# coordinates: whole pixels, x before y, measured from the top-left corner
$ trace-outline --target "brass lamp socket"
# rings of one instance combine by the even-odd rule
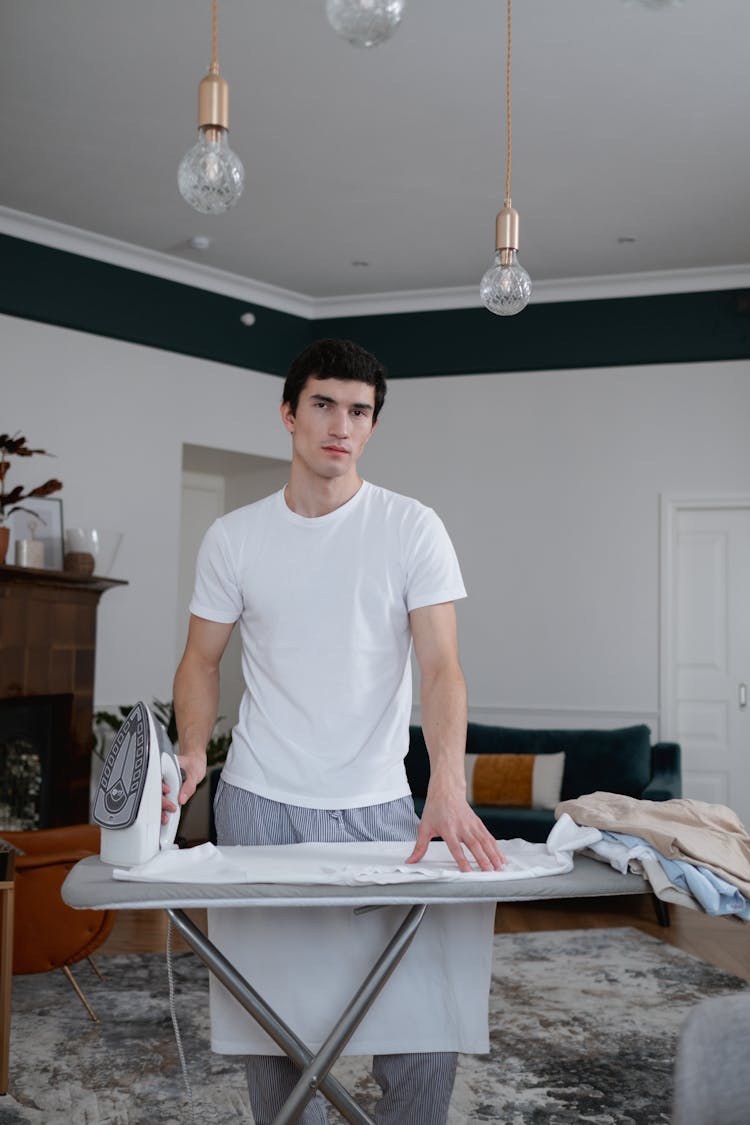
[[[496,250],[502,254],[505,251],[517,251],[519,246],[519,214],[510,204],[510,200],[506,200],[506,204],[496,217],[496,239],[495,244]]]
[[[199,128],[210,127],[228,130],[229,112],[229,89],[227,81],[217,73],[210,72],[201,81],[199,85],[198,124]]]

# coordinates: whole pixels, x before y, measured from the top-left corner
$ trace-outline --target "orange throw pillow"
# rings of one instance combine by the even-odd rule
[[[477,805],[554,809],[560,799],[565,755],[561,752],[550,754],[504,754],[466,755],[467,792],[469,800]]]

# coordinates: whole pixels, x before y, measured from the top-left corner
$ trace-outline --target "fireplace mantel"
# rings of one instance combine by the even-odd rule
[[[127,585],[127,581],[94,575],[83,577],[70,574],[66,572],[9,565],[0,565],[0,585],[17,584],[24,586],[38,586],[48,589],[84,590],[94,592],[98,596],[110,588]]]
[[[49,827],[89,821],[89,779],[93,735],[92,731],[97,607],[101,595],[109,589],[128,584],[124,581],[95,575],[84,577],[56,571],[0,565],[0,707],[3,700],[32,699],[36,696],[66,696],[71,700],[69,729],[55,748],[56,761]]]

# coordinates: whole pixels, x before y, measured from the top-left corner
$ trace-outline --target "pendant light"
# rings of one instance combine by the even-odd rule
[[[326,14],[329,22],[335,31],[353,45],[366,48],[378,45],[390,37],[401,22],[406,0],[326,0]]]
[[[178,171],[178,185],[180,193],[187,203],[202,214],[220,214],[233,207],[242,193],[244,185],[244,170],[241,161],[229,147],[227,140],[229,91],[227,81],[220,76],[217,55],[217,0],[213,0],[213,43],[211,67],[199,85],[198,140],[182,159]]]
[[[530,298],[532,287],[531,279],[516,257],[519,244],[519,213],[512,207],[510,189],[511,161],[511,98],[510,93],[512,0],[507,0],[506,104],[507,148],[506,180],[504,206],[496,216],[495,259],[493,264],[485,273],[480,284],[480,298],[489,311],[502,316],[515,315],[527,306]]]

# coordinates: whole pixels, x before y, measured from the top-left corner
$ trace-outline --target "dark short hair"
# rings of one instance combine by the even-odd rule
[[[300,395],[309,378],[349,380],[362,382],[375,388],[373,424],[377,418],[386,396],[386,370],[376,357],[352,341],[332,338],[318,340],[306,347],[292,362],[284,385],[282,401],[290,406],[292,413],[296,413]]]

